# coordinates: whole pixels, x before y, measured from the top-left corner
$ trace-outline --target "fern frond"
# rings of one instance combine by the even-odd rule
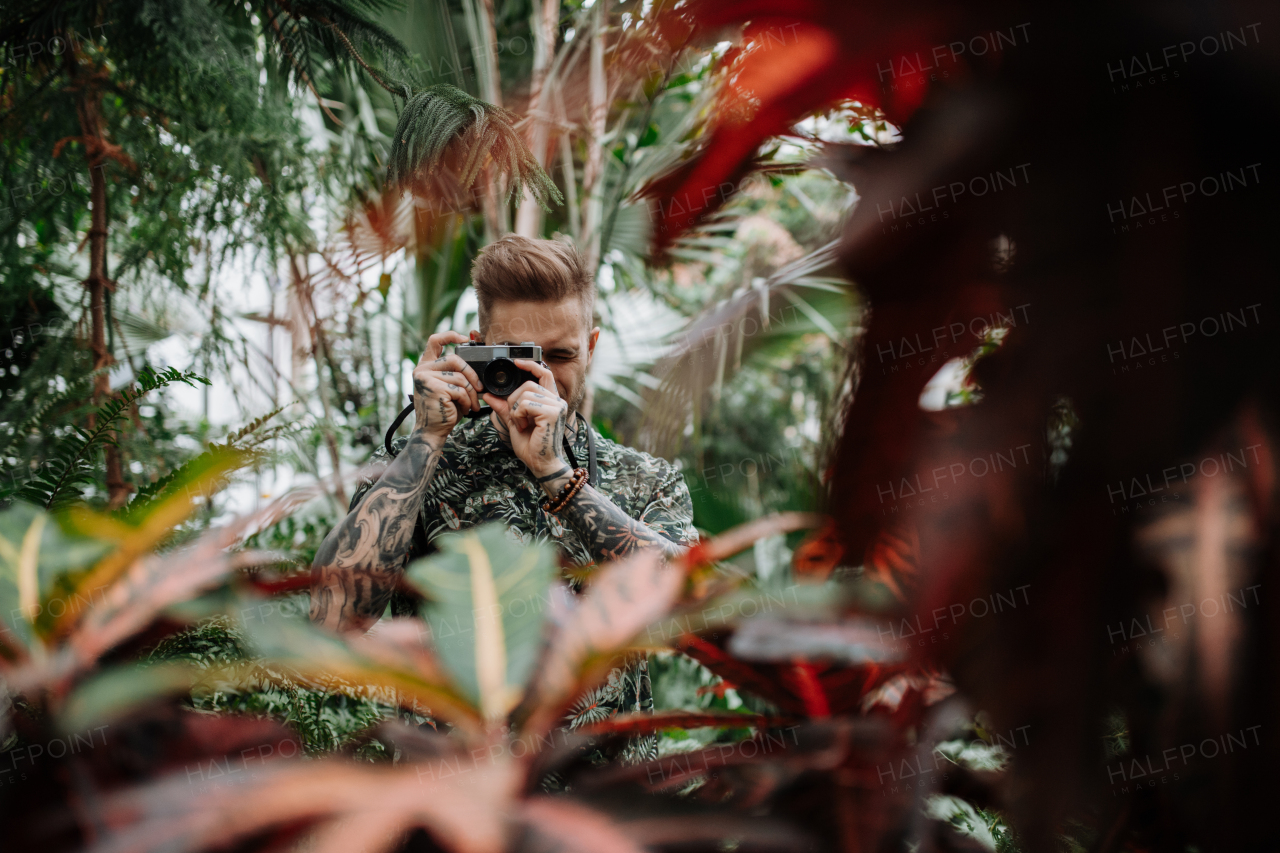
[[[210,469],[224,463],[229,454],[237,455],[235,467],[240,468],[262,458],[266,454],[254,448],[276,436],[287,427],[283,425],[264,430],[266,423],[282,412],[284,407],[279,407],[254,420],[228,435],[224,442],[212,444],[205,451],[177,466],[169,473],[138,489],[133,498],[126,506],[117,511],[116,515],[127,520],[132,520],[145,515],[149,507],[162,497],[172,492],[173,488],[183,486]]]
[[[515,127],[516,116],[511,112],[476,98],[452,85],[438,84],[412,95],[401,114],[393,139],[389,157],[387,185],[398,192],[425,184],[438,186],[451,180],[464,192],[472,189],[488,163],[492,162],[496,170],[509,178],[508,202],[525,188],[545,210],[564,201],[560,192],[529,150]]]
[[[283,411],[284,407],[282,405],[263,415],[236,431],[229,435],[223,444],[228,447],[237,444],[246,438],[251,436],[264,426],[267,422]]]
[[[172,366],[158,373],[145,366],[137,375],[137,383],[101,405],[95,413],[93,429],[89,431],[73,426],[73,434],[62,441],[53,453],[41,472],[36,474],[17,491],[17,495],[48,510],[58,509],[81,498],[80,486],[92,480],[91,451],[105,445],[115,445],[114,428],[129,406],[146,393],[177,381],[195,387],[196,382],[211,384],[208,379],[193,372],[182,373]]]
[[[222,445],[216,445],[176,467],[170,473],[139,489],[131,501],[115,513],[116,517],[131,523],[137,523],[159,502],[216,469],[222,469],[223,473],[214,479],[212,487],[206,483],[200,489],[215,491],[227,483],[227,475],[263,457],[263,452]]]
[[[0,436],[0,455],[27,437],[33,427],[40,426],[46,433],[49,427],[49,416],[52,411],[66,403],[74,401],[78,403],[71,414],[74,415],[76,410],[84,408],[83,400],[88,394],[88,390],[94,377],[111,368],[103,367],[77,377],[70,378],[65,389],[51,395],[46,399],[32,407],[27,415],[15,425],[11,434]],[[63,413],[60,417],[66,417],[68,413]]]

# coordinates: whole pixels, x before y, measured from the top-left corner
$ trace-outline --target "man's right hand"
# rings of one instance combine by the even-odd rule
[[[480,410],[481,406],[479,395],[483,390],[483,385],[474,370],[456,353],[443,355],[445,345],[466,343],[470,339],[454,330],[433,335],[429,338],[427,347],[413,371],[415,429],[442,442],[467,412]]]

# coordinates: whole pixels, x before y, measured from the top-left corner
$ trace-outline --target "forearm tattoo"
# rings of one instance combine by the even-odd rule
[[[639,521],[628,516],[606,496],[590,485],[585,485],[559,514],[583,537],[595,559],[599,562],[617,560],[643,548],[658,547],[669,557],[683,552],[681,547]]]
[[[368,628],[381,616],[404,569],[423,494],[432,478],[441,455],[443,442],[415,431],[404,448],[388,466],[379,480],[365,495],[362,501],[325,539],[318,550],[312,567],[310,620],[334,629]]]

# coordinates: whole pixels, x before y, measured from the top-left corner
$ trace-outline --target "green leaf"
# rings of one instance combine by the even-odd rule
[[[412,563],[406,577],[431,600],[425,611],[436,653],[461,690],[475,702],[489,721],[503,718],[518,703],[531,676],[539,650],[545,611],[556,570],[553,549],[543,544],[523,545],[514,540],[500,523],[437,539],[442,553]]]
[[[33,638],[33,624],[45,610],[52,612],[59,600],[46,600],[57,578],[65,572],[90,566],[111,549],[110,545],[92,538],[73,536],[65,532],[55,518],[43,510],[26,503],[17,503],[0,514],[0,619],[29,646]]]
[[[60,509],[80,500],[81,496],[75,485],[92,480],[91,455],[101,445],[117,445],[113,432],[116,421],[123,416],[129,405],[145,393],[165,386],[173,382],[181,382],[195,388],[195,383],[211,384],[208,379],[192,372],[182,373],[172,366],[158,373],[145,366],[138,372],[136,387],[123,390],[119,396],[108,400],[96,410],[94,429],[90,432],[74,426],[74,438],[64,439],[51,455],[60,467],[55,475],[33,477],[16,492],[20,498],[52,510]]]
[[[996,829],[1004,827],[996,815],[992,820],[970,803],[956,796],[935,794],[926,799],[924,811],[927,818],[949,824],[960,835],[972,840],[978,846],[994,853],[997,849]]]
[[[182,664],[159,664],[147,666],[127,666],[114,668],[95,676],[74,690],[59,716],[58,724],[59,730],[66,734],[88,730],[93,724],[109,724],[124,716],[134,709],[159,697],[189,691],[203,674],[199,668]]]
[[[312,625],[304,612],[293,614],[294,609],[279,599],[250,600],[242,600],[232,614],[239,623],[239,630],[260,662],[267,668],[285,667],[293,677],[328,686],[340,683],[383,686],[396,691],[407,706],[417,705],[425,713],[458,726],[478,730],[476,710],[448,684],[448,678],[424,644],[422,625],[415,620],[397,619],[379,625],[376,631],[361,637],[341,637]]]
[[[213,445],[204,452],[181,464],[168,474],[141,488],[130,503],[115,512],[115,516],[131,524],[138,524],[164,499],[207,479],[212,472],[220,475],[214,484],[204,484],[204,490],[216,490],[229,474],[254,461],[258,454],[230,445],[230,439],[228,443]]]

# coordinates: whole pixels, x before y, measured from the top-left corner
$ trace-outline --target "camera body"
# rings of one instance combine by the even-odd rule
[[[483,384],[485,392],[504,398],[508,396],[526,381],[537,381],[533,374],[516,366],[512,359],[519,358],[542,362],[542,348],[530,342],[505,345],[488,345],[481,343],[470,342],[459,344],[456,348],[456,353],[473,368]]]

